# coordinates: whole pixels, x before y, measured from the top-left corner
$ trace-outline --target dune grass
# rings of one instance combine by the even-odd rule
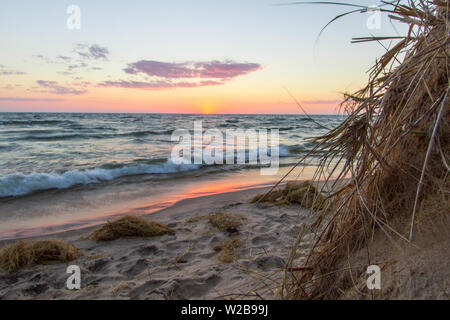
[[[140,217],[132,216],[126,216],[117,220],[107,223],[100,228],[91,233],[86,239],[98,241],[109,241],[124,238],[145,238],[158,236],[166,234],[170,234],[176,231],[166,226]]]
[[[43,264],[43,265],[55,262],[68,262],[77,259],[81,254],[80,250],[64,241],[60,240],[41,240],[37,241],[22,241],[9,245],[3,247],[0,252],[0,269],[10,272],[14,272],[25,268],[29,268],[35,265]]]
[[[258,195],[253,198],[251,202],[256,203],[261,202],[274,203],[278,205],[290,205],[295,204],[316,210],[322,209],[325,205],[325,198],[311,182],[312,181],[294,181],[287,183],[284,189],[275,189],[263,194]]]
[[[316,216],[315,231],[318,236],[303,266],[287,265],[285,279],[281,292],[282,298],[299,299],[334,299],[347,288],[338,280],[341,273],[336,270],[338,264],[354,252],[363,248],[367,250],[367,264],[370,264],[369,242],[375,232],[382,232],[394,246],[396,241],[413,242],[418,223],[429,223],[430,219],[416,219],[430,198],[440,199],[438,208],[448,208],[450,184],[448,177],[449,168],[448,159],[450,151],[449,64],[450,45],[449,0],[420,1],[409,0],[389,2],[383,1],[381,11],[394,21],[406,24],[408,32],[403,36],[354,38],[353,42],[382,42],[386,40],[394,42],[384,44],[386,51],[371,68],[367,85],[355,93],[345,94],[342,108],[347,115],[342,124],[323,135],[313,139],[317,144],[313,151],[306,156],[316,153],[320,162],[313,180],[326,182],[331,185],[328,198],[333,205],[332,210],[322,210]],[[349,183],[341,183],[341,178],[351,176]],[[444,209],[440,214],[448,216],[450,211]],[[300,243],[303,234],[299,234],[296,244]],[[367,12],[367,7],[353,11]],[[297,253],[294,247],[291,256],[295,257]],[[306,271],[288,272],[293,269]],[[306,159],[299,159],[299,164]]]
[[[240,238],[239,237],[235,237],[235,238],[220,243],[214,247],[214,251],[219,252],[218,259],[220,262],[225,263],[230,263],[234,261],[236,257],[236,250],[242,246],[242,243]]]

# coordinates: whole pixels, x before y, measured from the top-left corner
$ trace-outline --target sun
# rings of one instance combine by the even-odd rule
[[[214,102],[208,101],[201,103],[200,108],[202,114],[211,114],[216,112],[217,106]]]

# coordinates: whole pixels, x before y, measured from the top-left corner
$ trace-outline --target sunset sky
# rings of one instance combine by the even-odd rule
[[[310,113],[335,113],[342,92],[355,90],[365,82],[370,64],[385,50],[377,43],[349,44],[352,37],[375,35],[396,35],[396,30],[383,15],[380,30],[368,29],[366,23],[370,13],[360,13],[346,17],[330,26],[316,44],[316,39],[322,27],[335,16],[353,8],[316,5],[275,6],[286,1],[267,0],[168,0],[164,1],[48,0],[32,1],[6,0],[1,3],[0,20],[0,111],[103,112],[228,113],[301,113],[283,87],[288,88]],[[66,23],[70,15],[66,12],[69,5],[78,5],[81,11],[81,29],[70,30]],[[376,1],[356,1],[362,5],[373,5]]]

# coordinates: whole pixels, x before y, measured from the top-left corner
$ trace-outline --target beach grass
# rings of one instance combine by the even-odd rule
[[[100,228],[92,232],[86,239],[97,241],[109,241],[124,238],[145,238],[158,236],[175,233],[176,231],[166,226],[153,221],[148,220],[141,217],[131,216],[126,216],[117,220],[107,223]]]
[[[366,37],[352,39],[354,43],[373,41],[380,42],[388,40],[395,43],[385,46],[386,51],[371,68],[367,85],[356,92],[345,94],[341,107],[347,116],[342,124],[323,135],[312,139],[317,145],[307,156],[318,155],[320,163],[312,181],[324,181],[327,187],[329,203],[316,214],[315,229],[317,239],[302,266],[291,265],[297,253],[293,247],[281,292],[282,298],[297,299],[336,299],[353,281],[338,281],[342,271],[336,270],[339,263],[358,250],[364,249],[368,252],[366,264],[370,264],[370,252],[368,244],[376,231],[384,234],[393,246],[397,240],[413,245],[418,225],[434,223],[437,215],[426,208],[428,199],[440,199],[431,211],[440,211],[440,218],[449,216],[449,173],[448,156],[450,152],[449,69],[450,41],[449,0],[422,1],[408,0],[381,3],[381,12],[388,14],[390,19],[408,25],[408,31],[404,36]],[[346,183],[342,182],[344,177],[351,177]],[[301,233],[296,242],[297,247],[301,240]],[[352,11],[367,12],[367,8]]]
[[[56,262],[68,262],[77,259],[81,254],[80,250],[64,241],[60,240],[40,240],[38,241],[20,241],[16,243],[4,246],[0,252],[0,269],[10,272],[14,272],[25,268],[29,268],[36,265],[44,265]]]

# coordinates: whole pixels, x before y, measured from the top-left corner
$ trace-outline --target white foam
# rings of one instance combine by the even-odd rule
[[[145,164],[134,164],[118,168],[108,169],[98,168],[87,170],[72,170],[61,174],[55,173],[29,173],[31,174],[16,173],[7,175],[0,178],[0,197],[15,196],[25,195],[39,190],[56,189],[65,189],[77,185],[83,185],[116,179],[116,178],[126,176],[144,174],[156,174],[173,173],[196,170],[201,166],[193,164],[185,164],[177,165],[170,161],[160,164],[151,165]]]
[[[279,150],[279,156],[282,157],[287,157],[291,156],[291,153],[288,147],[284,145],[280,145]]]

